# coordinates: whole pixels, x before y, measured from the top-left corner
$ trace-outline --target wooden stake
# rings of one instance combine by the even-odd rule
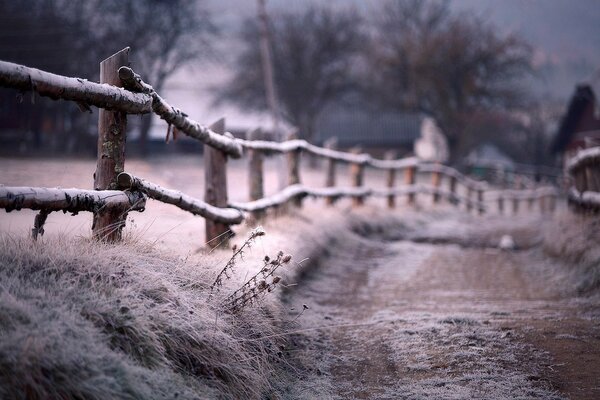
[[[477,192],[478,206],[478,211],[479,215],[482,215],[484,213],[483,202],[484,191],[481,189],[480,188]]]
[[[117,188],[117,175],[124,171],[127,118],[125,112],[111,111],[100,109],[98,123],[98,137],[97,166],[94,176],[94,190],[113,190]],[[120,241],[122,229],[125,225],[127,213],[117,209],[112,209],[94,213],[92,227],[95,238],[112,242]],[[123,87],[117,71],[119,67],[129,64],[129,49],[128,47],[100,62],[100,83]]]
[[[287,159],[288,177],[287,186],[289,186],[301,183],[300,174],[300,164],[301,154],[302,150],[298,149],[299,150],[294,150],[287,153]],[[298,207],[302,207],[302,198],[298,197],[292,200],[292,204]],[[289,140],[296,139],[295,134],[289,136]]]
[[[457,205],[459,203],[456,196],[457,179],[455,175],[450,177],[449,186],[451,196],[450,200],[452,204]]]
[[[404,177],[405,175],[405,184],[408,185],[414,185],[416,181],[416,167],[414,166],[410,166],[405,169]],[[415,205],[415,193],[409,193],[407,199],[408,206],[409,205]]]
[[[504,212],[504,198],[501,196],[499,196],[497,200],[498,202],[498,210],[500,214],[503,214]]]
[[[471,203],[472,198],[473,190],[470,185],[467,188],[467,197],[466,208],[469,213],[472,209],[472,201]]]
[[[435,204],[439,203],[440,197],[439,193],[437,190],[440,186],[441,179],[440,172],[438,171],[434,171],[431,173],[432,185],[434,189],[434,190],[432,194],[432,200],[433,204]]]
[[[259,200],[264,197],[263,157],[264,158],[262,150],[251,150],[248,151],[249,163],[249,197],[251,201]],[[261,140],[263,137],[261,129],[255,129],[255,130],[248,132],[247,139],[250,140]],[[254,218],[258,220],[265,216],[263,211],[258,211],[253,214]]]
[[[387,186],[389,189],[393,189],[395,185],[395,179],[396,171],[393,167],[387,170]],[[395,208],[395,196],[391,193],[387,198],[387,202],[388,208],[392,209]],[[396,158],[396,152],[393,150],[389,150],[391,151],[386,152],[385,157],[386,160],[392,160]]]
[[[216,207],[223,208],[228,206],[226,163],[227,163],[227,154],[221,151],[204,144],[205,193],[205,202]],[[231,235],[229,231],[230,227],[226,224],[205,219],[206,233],[206,241],[210,248],[221,247],[226,249],[229,245],[229,239]],[[220,134],[225,134],[225,119],[222,118],[209,127],[214,132]]]
[[[364,178],[364,165],[361,163],[352,163],[350,166],[351,181],[353,187],[362,187]],[[360,197],[353,197],[353,206],[356,207],[362,206],[364,203],[364,198]],[[357,147],[350,151],[355,154],[360,154],[361,149]]]
[[[336,159],[327,157],[327,173],[326,178],[325,187],[335,187],[336,183]],[[337,148],[337,138],[334,137],[327,140],[324,144],[325,149],[334,150]],[[335,201],[335,197],[327,197],[325,202],[329,206],[333,205]]]

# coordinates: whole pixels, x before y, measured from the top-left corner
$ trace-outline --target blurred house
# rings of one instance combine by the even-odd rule
[[[512,176],[515,170],[515,161],[491,143],[484,143],[474,149],[464,158],[463,163],[469,173],[482,179],[486,179],[492,181],[506,181],[507,176]]]
[[[330,138],[337,138],[337,147],[341,149],[347,149],[358,146],[375,156],[381,156],[388,150],[395,150],[399,157],[413,152],[413,143],[420,137],[421,129],[421,117],[415,114],[406,114],[383,112],[374,112],[352,109],[337,108],[323,112],[316,124],[315,144],[321,145]]]
[[[558,130],[551,146],[552,153],[559,156],[563,160],[567,159],[579,150],[594,144],[600,144],[600,109],[592,86],[588,84],[583,84],[577,86],[575,91],[570,100],[567,110],[563,117]]]

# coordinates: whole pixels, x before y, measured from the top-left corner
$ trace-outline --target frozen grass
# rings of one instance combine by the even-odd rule
[[[213,302],[207,301],[206,283],[210,274],[207,266],[183,260],[160,253],[147,246],[137,243],[109,246],[81,240],[32,244],[29,240],[4,238],[0,243],[0,325],[2,340],[0,344],[0,398],[62,399],[151,398],[260,398],[263,394],[275,391],[273,384],[279,374],[277,351],[282,341],[270,338],[278,331],[274,323],[279,310],[274,302],[265,302],[259,307],[249,308],[235,317],[220,312]],[[248,337],[265,338],[246,342]]]
[[[290,398],[288,382],[299,381],[310,367],[291,367],[284,354],[289,345],[286,333],[297,325],[287,314],[282,313],[281,289],[291,290],[307,258],[319,252],[340,226],[340,213],[321,213],[316,234],[314,222],[306,218],[283,217],[266,223],[267,234],[247,249],[217,290],[211,293],[210,286],[231,256],[231,250],[182,256],[168,253],[146,242],[130,237],[124,244],[106,245],[73,236],[44,238],[36,243],[27,238],[16,238],[5,234],[0,236],[0,383],[0,399],[97,399],[116,398],[135,399],[190,398]],[[275,255],[282,249],[291,250],[295,257],[276,271],[282,277],[273,293],[268,293],[234,313],[227,312],[223,305],[226,298],[263,267],[265,254]],[[241,246],[247,232],[242,231],[233,242]],[[299,393],[308,389],[298,384]]]
[[[596,292],[600,287],[600,217],[593,215],[580,215],[567,211],[556,216],[553,220],[548,222],[544,230],[543,247],[545,253],[565,263],[564,272],[579,293]]]

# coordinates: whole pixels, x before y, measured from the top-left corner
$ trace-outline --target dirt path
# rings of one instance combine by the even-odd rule
[[[304,302],[312,308],[299,321],[306,334],[300,339],[303,356],[316,361],[316,371],[324,391],[323,396],[344,399],[513,399],[522,398],[551,399],[555,398],[600,399],[600,305],[597,298],[579,298],[561,295],[560,286],[550,278],[548,261],[536,246],[537,225],[526,221],[519,226],[468,217],[458,220],[442,215],[426,221],[415,221],[390,235],[395,241],[370,232],[350,233],[331,248],[328,255],[295,292],[291,302]],[[524,250],[503,252],[492,247],[502,233],[510,233]]]

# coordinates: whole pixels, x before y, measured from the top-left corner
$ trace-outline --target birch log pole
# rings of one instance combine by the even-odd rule
[[[98,123],[98,136],[97,165],[94,177],[94,190],[113,190],[117,188],[117,175],[124,171],[127,118],[126,113],[121,111],[110,111],[100,108]],[[127,214],[117,209],[107,209],[94,213],[92,228],[95,238],[111,242],[120,241]],[[100,62],[100,83],[122,87],[118,72],[119,66],[129,65],[129,49],[128,47]]]
[[[393,167],[387,170],[387,181],[386,181],[388,189],[393,189],[395,185],[395,179],[396,171]],[[395,208],[395,195],[391,192],[387,199],[387,206],[391,209]],[[392,160],[396,158],[396,151],[391,150],[385,153],[385,160]]]
[[[228,208],[227,181],[227,176],[226,172],[227,155],[222,151],[214,148],[208,145],[204,145],[205,192],[205,202],[213,206],[220,208]],[[210,248],[220,247],[225,248],[229,247],[230,228],[227,224],[206,219],[205,223],[206,241]],[[225,134],[225,119],[222,118],[209,127],[210,130],[218,134]]]

